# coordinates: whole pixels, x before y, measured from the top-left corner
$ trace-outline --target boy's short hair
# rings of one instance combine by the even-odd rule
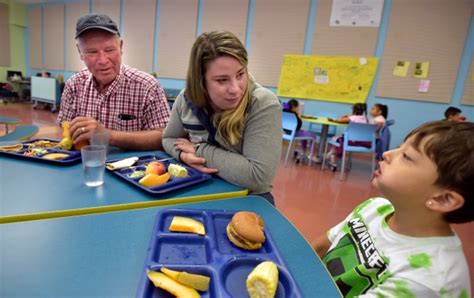
[[[444,214],[446,220],[450,223],[466,223],[474,220],[474,188],[472,184],[474,180],[474,123],[470,122],[458,123],[447,121],[436,121],[424,124],[410,132],[404,140],[414,136],[413,144],[414,148],[419,151],[421,142],[428,138],[422,150],[436,165],[438,176],[435,185],[455,191],[464,197],[464,205],[460,208],[451,212]]]
[[[454,107],[449,107],[445,110],[444,115],[446,120],[447,120],[451,117],[457,115],[455,114],[459,114],[463,111],[461,109]]]

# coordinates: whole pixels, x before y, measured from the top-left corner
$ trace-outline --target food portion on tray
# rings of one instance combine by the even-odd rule
[[[264,220],[257,213],[246,211],[237,212],[220,210],[175,209],[164,209],[157,214],[139,287],[136,297],[297,297],[302,297],[301,292],[286,266],[269,232],[265,228]]]
[[[203,173],[184,164],[182,164],[172,158],[167,158],[161,159],[155,155],[146,155],[138,157],[131,157],[124,159],[107,161],[106,168],[114,174],[131,184],[147,192],[154,194],[159,194],[164,193],[192,185],[205,181],[211,178],[210,174]]]
[[[81,159],[81,155],[80,151],[76,151],[66,150],[61,147],[61,141],[54,139],[41,138],[14,144],[0,145],[0,153],[36,160],[48,161],[60,164],[68,164],[77,162]]]

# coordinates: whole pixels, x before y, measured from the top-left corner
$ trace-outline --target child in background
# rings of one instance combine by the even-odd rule
[[[474,189],[471,184],[474,179],[474,123],[455,123],[447,121],[437,121],[422,125],[409,133],[401,147],[384,153],[384,160],[380,162],[372,182],[385,198],[373,198],[361,204],[342,222],[314,242],[314,248],[325,264],[342,293],[346,297],[365,295],[372,297],[471,297],[469,271],[459,238],[449,226],[453,223],[466,223],[474,220]]]
[[[454,107],[448,107],[445,112],[444,114],[445,116],[445,120],[456,122],[464,122],[466,121],[466,117],[461,114],[462,112],[462,110],[458,108]]]
[[[314,132],[303,130],[301,130],[302,125],[302,121],[301,116],[302,113],[299,107],[299,103],[296,99],[292,99],[287,102],[283,109],[284,112],[290,112],[295,114],[297,119],[297,130],[295,136],[298,137],[310,137],[315,139],[316,141],[316,135]],[[302,150],[303,152],[303,156],[306,156],[307,142],[308,144],[307,140],[302,140],[301,143]],[[297,163],[299,163],[300,159],[298,157],[298,153],[296,150],[294,153],[294,159],[295,157]],[[308,158],[312,158],[311,156]]]
[[[357,123],[368,123],[366,115],[365,117],[366,109],[366,103],[355,103],[352,108],[352,115],[345,115],[340,117],[336,119],[328,118],[329,122],[330,121],[341,123],[348,123],[352,122]],[[325,158],[328,160],[328,165],[332,171],[337,171],[337,165],[336,160],[338,156],[342,154],[342,145],[338,147],[331,146]],[[343,136],[334,136],[331,140],[337,140],[341,143]]]
[[[369,119],[369,123],[371,124],[375,124],[377,125],[376,134],[377,139],[381,138],[380,137],[380,132],[381,128],[385,125],[386,120],[388,116],[388,107],[385,105],[378,103],[377,103],[372,106],[370,113],[371,118]]]

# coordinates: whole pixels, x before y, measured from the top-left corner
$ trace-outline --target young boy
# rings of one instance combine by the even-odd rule
[[[456,123],[448,121],[438,121],[425,124],[409,133],[404,142],[399,148],[383,153],[384,160],[379,163],[380,167],[375,173],[372,183],[387,199],[375,198],[362,203],[341,223],[329,230],[328,234],[315,241],[314,248],[325,264],[343,295],[347,297],[366,295],[373,297],[471,297],[469,271],[459,238],[450,227],[450,223],[464,223],[474,220],[474,188],[471,184],[474,180],[474,123]]]
[[[462,112],[462,110],[458,108],[454,107],[448,107],[445,111],[444,116],[445,114],[445,120],[456,122],[464,122],[466,121],[466,117],[465,117],[461,114]]]

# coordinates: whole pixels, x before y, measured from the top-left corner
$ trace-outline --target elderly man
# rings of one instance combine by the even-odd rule
[[[169,119],[170,111],[163,89],[155,78],[148,74],[123,64],[121,60],[123,43],[117,26],[107,15],[93,14],[80,17],[76,25],[76,36],[77,46],[81,59],[87,67],[70,78],[66,83],[61,100],[61,106],[57,121],[59,125],[64,121],[70,121],[70,130],[75,146],[89,140],[94,132],[108,132],[110,145],[133,150],[149,150],[162,149],[161,141],[162,133]]]

